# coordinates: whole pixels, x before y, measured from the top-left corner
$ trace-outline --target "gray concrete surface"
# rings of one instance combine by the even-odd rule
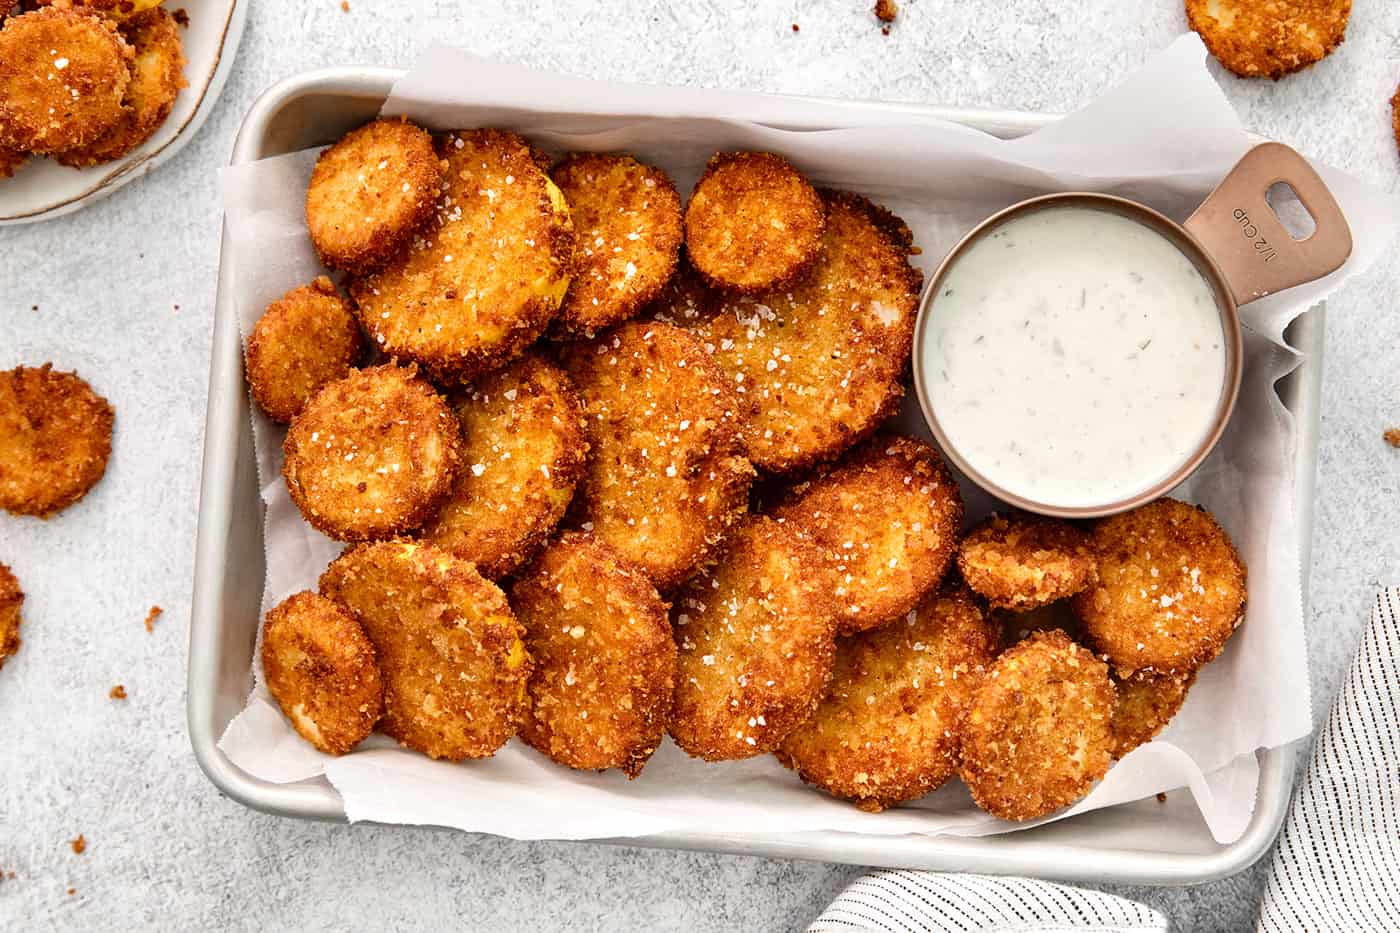
[[[184,729],[184,663],[219,222],[214,170],[227,159],[241,115],[264,86],[295,71],[331,64],[403,64],[435,37],[504,59],[596,77],[979,106],[1066,110],[1086,101],[1185,29],[1180,0],[1097,0],[1073,5],[1027,0],[907,0],[890,36],[882,36],[862,0],[679,0],[675,2],[352,0],[347,14],[336,0],[255,0],[241,51],[219,109],[193,144],[155,175],[70,218],[0,233],[0,368],[48,360],[84,373],[119,411],[115,454],[107,477],[84,503],[45,523],[0,515],[0,559],[12,565],[28,592],[23,650],[0,671],[0,872],[0,929],[684,929],[692,931],[800,929],[859,869],[814,864],[581,845],[520,843],[454,833],[312,825],[261,816],[219,796],[194,766]],[[1318,718],[1324,715],[1358,637],[1372,589],[1400,574],[1400,453],[1381,444],[1381,430],[1400,421],[1400,266],[1386,261],[1330,302],[1310,641]],[[1400,78],[1400,4],[1357,3],[1345,45],[1321,66],[1278,83],[1221,80],[1248,125],[1390,190],[1400,190],[1400,167],[1385,105]],[[1122,891],[1167,912],[1179,929],[1234,930],[1250,925],[1263,875],[1256,869],[1219,883],[1189,889]],[[152,603],[167,610],[150,636],[140,624]],[[77,857],[66,841],[82,832],[89,849]],[[119,681],[131,696],[123,705],[106,698]]]

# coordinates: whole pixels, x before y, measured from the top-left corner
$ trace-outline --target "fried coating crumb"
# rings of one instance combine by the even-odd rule
[[[17,579],[8,566],[0,562],[0,669],[4,667],[5,660],[17,652],[21,644],[19,633],[21,622],[21,610],[24,599],[24,594]]]
[[[144,626],[148,634],[154,631],[154,623],[159,616],[163,613],[163,609],[157,605],[151,607],[144,621]]]
[[[123,96],[122,113],[116,123],[90,144],[54,154],[56,160],[71,167],[80,168],[111,162],[134,150],[152,136],[169,116],[181,89],[187,86],[183,71],[186,61],[175,19],[161,7],[155,7],[127,19],[119,29],[134,51],[130,81]]]
[[[109,698],[115,700],[126,700],[128,697],[124,685],[118,684],[113,687],[109,692]]]
[[[735,152],[714,154],[694,189],[684,215],[685,243],[691,262],[710,284],[735,293],[755,294],[792,283],[810,267],[820,253],[826,211],[821,197],[802,174],[780,155],[764,152]]]
[[[999,657],[973,699],[961,737],[961,775],[977,805],[1000,819],[1022,821],[1039,817],[1079,800],[1108,770],[1114,745],[1112,729],[1115,695],[1107,666],[1059,631],[1035,633]]]
[[[0,179],[12,178],[28,161],[28,153],[18,150],[0,146]]]
[[[1392,428],[1384,431],[1383,438],[1386,442],[1393,447],[1400,448],[1400,428]]]
[[[311,398],[292,423],[283,442],[283,476],[294,502],[311,525],[331,537],[349,541],[373,540],[416,529],[432,517],[450,494],[463,459],[460,423],[443,398],[411,368],[388,364],[354,371],[344,379],[331,383]]]
[[[573,226],[564,196],[538,165],[529,144],[516,134],[485,129],[450,134],[439,142],[438,150],[448,167],[434,216],[405,252],[377,274],[353,280],[350,287],[363,326],[384,353],[419,362],[441,381],[468,381],[517,357],[547,329],[569,286],[573,260]]]
[[[431,219],[445,173],[428,132],[404,119],[377,119],[350,132],[320,154],[307,189],[305,208],[308,232],[323,263],[361,276],[387,265]]]
[[[341,0],[340,8],[343,13],[350,13],[350,6],[348,0]]]
[[[716,566],[695,579],[674,604],[672,620],[679,650],[675,700],[669,731],[679,746],[691,756],[711,761],[741,759],[773,751],[814,711],[827,689],[835,656],[835,607],[822,584],[822,575],[811,572],[820,559],[814,547],[786,525],[757,515],[734,532],[732,542]]]
[[[581,403],[571,380],[561,369],[534,353],[482,379],[451,400],[465,436],[463,463],[453,493],[436,517],[423,528],[423,539],[474,564],[486,578],[495,580],[512,573],[529,560],[562,520],[585,468],[589,450]]]
[[[1113,722],[1114,758],[1122,758],[1137,747],[1150,741],[1165,727],[1181,708],[1196,677],[1194,672],[1184,676],[1173,675],[1153,676],[1140,674],[1125,680],[1115,677],[1116,703]]]
[[[1092,533],[1098,565],[1098,583],[1074,596],[1073,607],[1083,624],[1088,643],[1126,678],[1138,671],[1186,675],[1217,656],[1243,618],[1246,595],[1246,570],[1227,534],[1204,509],[1166,498],[1096,523]]]
[[[74,372],[54,372],[49,362],[37,368],[21,367],[0,373],[0,507],[16,514],[46,517],[79,501],[103,476],[110,455],[114,416],[113,408]]]
[[[757,467],[771,473],[791,472],[835,457],[865,437],[899,405],[910,352],[921,274],[909,264],[910,232],[895,216],[853,194],[825,193],[828,212],[822,252],[810,273],[796,285],[755,297],[729,298],[696,307],[697,317],[685,323],[730,378],[740,400],[749,457]]]
[[[1092,584],[1097,573],[1090,536],[1067,522],[1023,514],[1007,516],[994,514],[973,529],[958,546],[958,566],[963,577],[974,591],[985,598],[992,607],[1022,612],[1041,607],[1071,596]]]
[[[528,685],[530,707],[523,717],[519,733],[526,742],[556,762],[578,770],[618,768],[635,779],[663,737],[675,690],[676,650],[667,613],[668,608],[645,575],[591,535],[570,532],[548,547],[511,589],[511,604],[526,631],[526,644],[535,666]]]
[[[1310,66],[1330,54],[1344,39],[1352,4],[1350,0],[1184,0],[1188,26],[1199,34],[1210,52],[1226,68],[1240,77],[1268,77],[1276,79]]]
[[[579,153],[566,158],[549,173],[567,200],[574,227],[574,275],[553,327],[559,335],[593,337],[595,332],[637,315],[641,308],[657,296],[676,268],[682,233],[680,199],[668,174],[628,156]]]
[[[577,498],[574,520],[644,570],[663,592],[682,582],[715,554],[729,528],[747,511],[747,495],[755,472],[744,455],[735,401],[727,381],[692,335],[664,323],[628,322],[590,342],[572,345],[564,362],[583,400],[594,451]]]
[[[39,7],[50,6],[72,8],[79,12],[88,13],[102,16],[119,23],[136,17],[158,6],[164,0],[35,0],[34,5]]]
[[[479,575],[472,565],[434,547],[413,541],[398,540],[353,546],[331,563],[319,581],[322,594],[348,608],[358,618],[376,651],[384,687],[384,711],[380,729],[403,745],[435,758],[457,760],[489,757],[511,738],[524,705],[531,663],[523,641],[524,631],[511,611],[503,592]]]
[[[63,8],[49,7],[6,20],[0,31],[0,145],[27,152],[50,153],[87,145],[111,128],[122,116],[122,100],[131,76],[128,65],[133,51],[111,22]]]
[[[894,0],[876,0],[873,7],[874,16],[882,23],[887,24],[894,22],[897,16],[898,11],[898,7]]]
[[[777,757],[807,781],[874,812],[933,791],[957,771],[958,740],[966,710],[997,650],[1000,631],[982,612],[967,587],[951,582],[902,619],[883,628],[838,641],[830,691],[814,714],[783,742]]]
[[[87,843],[83,834],[79,834],[75,839],[70,840],[69,844],[74,854],[81,855],[86,851]]]
[[[355,617],[331,600],[312,592],[304,591],[288,597],[268,611],[264,622],[261,652],[265,684],[292,725],[303,738],[324,753],[339,756],[350,751],[370,734],[382,711],[384,689],[374,647]]]
[[[786,502],[772,511],[773,516],[793,525],[818,546],[833,577],[833,596],[841,602],[840,628],[843,635],[875,628],[912,610],[938,586],[951,562],[964,515],[959,489],[937,451],[924,442],[894,435],[877,435],[820,478],[794,486]]]
[[[311,283],[293,289],[269,305],[249,335],[245,356],[246,374],[254,401],[272,420],[288,424],[317,392],[332,382],[345,378],[364,353],[364,341],[349,302],[340,296],[330,278],[321,275]]]

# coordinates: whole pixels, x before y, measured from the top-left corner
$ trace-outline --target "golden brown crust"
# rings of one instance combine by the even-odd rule
[[[283,475],[292,498],[309,523],[329,536],[350,542],[385,538],[417,528],[432,517],[450,494],[463,458],[460,425],[444,399],[411,368],[389,364],[350,372],[348,377],[330,384],[312,397],[292,422],[283,443],[284,458]]]
[[[566,198],[575,228],[574,275],[553,327],[559,335],[592,337],[595,332],[635,316],[658,295],[675,270],[682,236],[680,197],[667,173],[642,163],[630,156],[579,153],[565,159],[549,173]]]
[[[164,0],[35,0],[34,5],[39,7],[50,6],[70,7],[82,12],[90,12],[120,22],[134,18],[142,13],[157,7]],[[1,7],[4,0],[0,0]]]
[[[729,378],[739,396],[749,456],[756,466],[771,473],[788,473],[839,455],[872,432],[898,406],[909,359],[921,274],[909,264],[907,231],[893,215],[852,194],[827,192],[828,217],[822,252],[811,272],[796,285],[755,297],[729,298],[697,309],[698,317],[686,322]]]
[[[1113,722],[1114,758],[1122,758],[1137,747],[1150,741],[1165,727],[1181,708],[1197,675],[1193,672],[1185,676],[1171,675],[1153,676],[1140,674],[1125,680],[1115,677],[1116,703]]]
[[[782,741],[810,716],[825,693],[834,663],[835,608],[826,592],[821,574],[813,572],[820,559],[812,545],[787,526],[757,515],[733,532],[731,543],[717,565],[695,579],[675,603],[672,620],[679,649],[675,701],[669,731],[679,746],[692,756],[712,761],[742,759],[776,750]]]
[[[1000,633],[962,583],[951,583],[931,596],[903,620],[837,642],[835,667],[828,695],[811,717],[784,741],[777,756],[805,780],[871,811],[931,793],[956,772],[961,725],[972,698],[996,655]]]
[[[1397,87],[1397,91],[1390,101],[1392,110],[1392,126],[1397,145],[1400,149],[1400,87]],[[1394,446],[1400,446],[1400,431],[1393,430],[1387,433],[1387,439]],[[1395,439],[1391,438],[1391,433],[1395,433]]]
[[[350,609],[375,647],[384,686],[384,712],[379,728],[400,743],[435,758],[458,760],[491,756],[514,735],[532,665],[523,643],[523,629],[511,612],[504,594],[466,563],[434,547],[417,542],[398,540],[353,546],[332,562],[320,579],[320,593]]]
[[[339,295],[330,279],[322,275],[311,283],[295,288],[269,306],[248,337],[245,359],[246,375],[254,401],[273,420],[288,424],[314,395],[329,384],[347,376],[364,352],[364,341],[348,301]]]
[[[526,643],[535,666],[528,687],[530,707],[523,715],[519,733],[525,741],[557,763],[580,770],[619,768],[635,779],[663,737],[671,708],[677,656],[667,613],[668,608],[644,574],[590,534],[567,533],[548,547],[511,589],[511,604],[526,631]]]
[[[1188,26],[1199,34],[1210,52],[1223,66],[1240,77],[1268,77],[1276,79],[1307,67],[1327,56],[1343,41],[1351,9],[1351,0],[1184,0]]]
[[[17,514],[45,517],[78,502],[103,476],[110,455],[114,416],[113,408],[75,373],[55,372],[47,362],[38,368],[21,367],[0,373],[0,507]]]
[[[544,332],[563,300],[572,272],[573,226],[563,195],[536,164],[527,143],[515,134],[494,130],[477,130],[449,135],[439,143],[439,155],[448,163],[442,194],[427,228],[381,272],[351,281],[350,289],[364,327],[383,352],[420,363],[441,381],[466,381],[515,359]]]
[[[120,32],[134,50],[130,81],[123,96],[122,113],[116,123],[90,144],[56,153],[56,160],[71,167],[82,168],[113,161],[129,153],[150,138],[169,116],[179,93],[187,84],[182,72],[186,62],[178,29],[173,17],[162,8],[156,7],[131,17],[122,23]]]
[[[978,806],[1001,819],[1021,821],[1041,817],[1080,799],[1106,773],[1111,761],[1115,694],[1107,666],[1059,631],[1037,632],[1001,655],[981,684],[969,710],[962,733],[960,773]]]
[[[444,171],[428,132],[404,119],[377,119],[350,132],[320,154],[307,190],[305,210],[309,235],[323,263],[361,276],[387,265],[430,220],[443,183]]]
[[[684,218],[686,248],[696,269],[715,287],[738,293],[755,294],[794,282],[810,267],[820,253],[826,210],[822,200],[810,183],[785,158],[769,152],[734,152],[714,154],[693,190]]]
[[[110,128],[121,118],[123,95],[132,77],[128,66],[133,51],[109,21],[65,9],[50,7],[6,20],[0,31],[0,144],[23,151],[49,153],[90,144]]]
[[[994,514],[982,522],[965,537],[958,547],[958,567],[969,586],[995,608],[1024,612],[1067,598],[1091,585],[1096,578],[1096,567],[1090,535],[1065,521],[1024,514],[1006,516]]]
[[[833,594],[840,604],[840,629],[843,634],[869,630],[907,613],[937,588],[952,560],[963,517],[963,506],[958,487],[939,454],[928,444],[906,437],[882,434],[872,438],[820,478],[793,486],[787,501],[772,511],[773,516],[790,524],[813,541],[821,553],[833,578]]]
[[[451,497],[423,531],[424,539],[474,564],[487,579],[498,579],[515,571],[533,556],[564,516],[586,466],[589,448],[580,400],[567,374],[537,354],[529,353],[519,361],[481,379],[451,400],[465,437],[463,464]]]
[[[1188,674],[1216,657],[1243,618],[1246,595],[1246,570],[1227,534],[1204,509],[1166,498],[1096,523],[1092,532],[1098,567],[1098,583],[1074,596],[1073,608],[1083,624],[1088,643],[1125,678],[1140,670],[1160,674]]]
[[[266,686],[298,733],[308,742],[329,755],[344,755],[370,734],[383,708],[383,687],[374,649],[357,620],[346,610],[323,596],[307,591],[290,596],[268,611],[264,622],[261,654]]]
[[[29,155],[25,152],[0,146],[0,179],[12,178],[28,161]]]
[[[591,341],[570,347],[565,362],[583,400],[593,453],[576,501],[576,522],[619,551],[623,557],[642,568],[662,591],[682,582],[714,554],[728,530],[747,511],[747,496],[754,472],[744,454],[735,402],[725,378],[691,334],[666,324],[641,321],[625,323]]]
[[[21,644],[19,633],[21,622],[21,612],[24,596],[17,579],[8,566],[0,562],[0,668],[3,668],[6,659],[17,652]]]

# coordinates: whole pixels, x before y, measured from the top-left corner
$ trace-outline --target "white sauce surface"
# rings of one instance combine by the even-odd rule
[[[973,469],[1006,490],[1047,505],[1073,507],[1104,505],[1143,491],[1183,464],[1211,429],[1227,373],[1224,333],[1212,288],[1184,253],[1155,230],[1119,214],[1069,205],[1044,209],[1005,222],[963,252],[941,282],[919,351],[929,400],[949,441]]]

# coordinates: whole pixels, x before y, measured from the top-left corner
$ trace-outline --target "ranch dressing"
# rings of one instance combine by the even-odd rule
[[[1179,467],[1205,439],[1213,424],[1226,378],[1225,338],[1213,290],[1188,257],[1156,230],[1113,212],[1063,205],[1012,217],[963,251],[940,282],[920,351],[927,396],[945,436],[969,466],[993,484],[1038,503],[1065,508],[1100,506],[1140,493]]]

